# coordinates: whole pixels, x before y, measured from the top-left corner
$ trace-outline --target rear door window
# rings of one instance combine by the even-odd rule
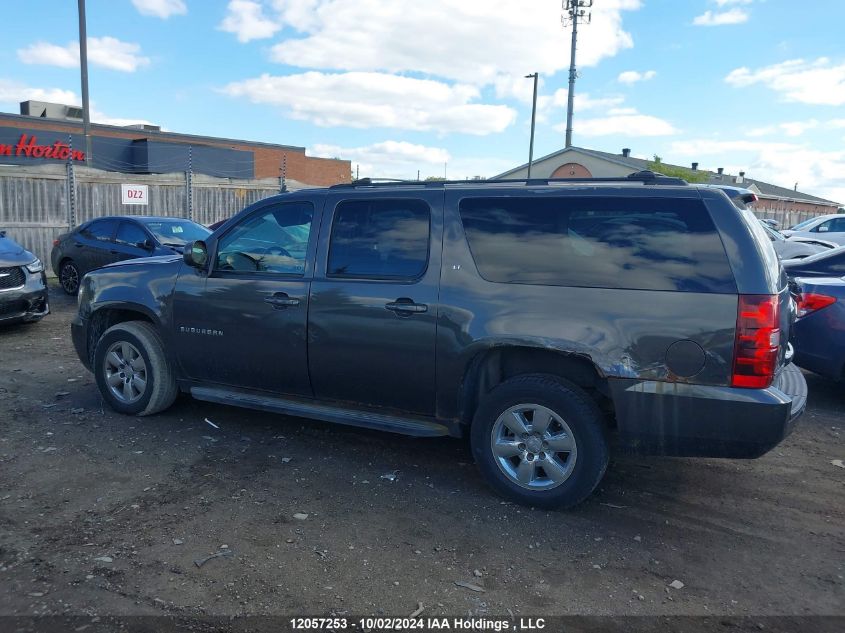
[[[460,212],[471,250],[480,274],[489,281],[508,283],[724,293],[736,292],[736,286],[721,240],[703,203],[694,199],[627,198],[521,197],[503,198],[464,198],[460,204]]]
[[[111,242],[117,225],[117,220],[104,219],[102,220],[96,220],[92,222],[80,231],[83,236],[90,239],[107,242]]]
[[[428,259],[431,209],[426,202],[411,199],[389,200],[344,200],[336,206],[332,228],[327,271],[327,277],[343,277],[385,279],[416,279],[426,271]]]

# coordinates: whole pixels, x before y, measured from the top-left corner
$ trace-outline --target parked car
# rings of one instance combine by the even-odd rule
[[[84,223],[72,231],[61,235],[55,240],[51,254],[52,269],[58,276],[62,289],[69,295],[77,294],[81,278],[91,270],[122,260],[181,253],[186,242],[206,238],[212,231],[190,220],[170,217],[140,216],[111,216],[94,219]]]
[[[838,277],[796,278],[793,284],[797,295],[797,319],[794,326],[793,341],[795,348],[795,363],[804,368],[837,381],[841,381],[845,376],[845,279]]]
[[[49,300],[43,264],[35,255],[16,242],[4,231],[0,231],[0,325],[15,322],[32,322],[40,320],[49,313]]]
[[[512,500],[541,507],[573,506],[586,498],[601,481],[608,462],[611,433],[623,449],[649,454],[750,458],[764,454],[790,433],[806,402],[806,382],[791,360],[787,341],[794,312],[787,281],[771,243],[750,211],[738,209],[723,192],[644,172],[627,179],[554,182],[523,181],[383,184],[363,182],[273,196],[250,206],[206,239],[187,245],[183,255],[121,262],[90,272],[83,280],[71,334],[80,359],[92,371],[105,402],[126,415],[150,415],[168,408],[180,390],[202,400],[419,436],[469,435],[475,460],[490,486]]]
[[[800,223],[788,229],[782,230],[783,234],[788,237],[794,236],[799,237],[821,238],[828,241],[834,242],[840,245],[845,245],[845,214],[829,214],[810,219]]]
[[[761,220],[761,224],[767,235],[772,242],[775,251],[780,259],[785,260],[796,260],[804,258],[820,253],[825,253],[839,246],[834,243],[810,238],[794,237],[787,238],[777,231],[772,229],[770,225]]]
[[[845,276],[845,246],[829,250],[801,259],[787,260],[783,262],[784,269],[790,277],[838,277]]]

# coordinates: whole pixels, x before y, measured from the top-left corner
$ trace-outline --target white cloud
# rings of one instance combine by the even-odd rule
[[[722,7],[732,5],[747,5],[752,4],[753,0],[715,0],[717,6]]]
[[[748,21],[749,15],[747,11],[739,8],[735,8],[727,11],[719,12],[715,13],[709,10],[700,15],[695,17],[693,21],[693,25],[706,26],[713,26],[739,24]]]
[[[803,135],[808,130],[813,129],[819,126],[819,122],[815,119],[811,119],[806,121],[783,122],[778,124],[754,128],[746,132],[746,136],[753,137],[758,137],[782,134],[791,137],[795,137]]]
[[[361,128],[380,127],[427,131],[442,133],[458,132],[479,135],[501,132],[515,120],[516,112],[508,106],[470,103],[481,95],[476,87],[462,84],[450,85],[432,80],[425,80],[386,74],[355,72],[331,74],[316,72],[279,76],[264,74],[259,77],[228,84],[221,90],[230,96],[247,98],[252,102],[281,106],[295,119],[310,121],[320,126],[341,126]]]
[[[513,166],[513,160],[485,157],[461,156],[453,156],[446,150],[442,148],[419,145],[401,141],[385,141],[362,147],[347,148],[329,144],[318,144],[308,149],[309,155],[347,159],[351,161],[353,171],[358,171],[360,177],[416,179],[418,170],[421,180],[431,176],[443,177],[445,173],[448,178],[460,180],[478,177],[489,177],[505,171]]]
[[[695,160],[706,157],[720,165],[738,164],[748,177],[791,189],[797,181],[799,191],[839,202],[845,202],[845,150],[835,151],[817,150],[810,146],[793,142],[776,141],[772,142],[739,140],[727,141],[704,139],[691,139],[672,143],[667,153],[675,156],[680,155]]]
[[[573,126],[576,134],[591,137],[612,135],[634,137],[667,136],[677,134],[678,130],[666,120],[650,115],[640,114],[635,108],[613,108],[608,111],[606,116],[590,118],[578,118]],[[565,124],[559,124],[553,128],[557,131],[565,131]]]
[[[346,148],[328,144],[318,144],[308,150],[310,154],[323,157],[338,157],[352,161],[354,170],[357,165],[361,177],[375,177],[415,179],[419,169],[421,179],[431,175],[442,175],[445,163],[451,160],[451,156],[447,150],[441,148],[409,143],[409,142],[389,140],[362,147]]]
[[[80,98],[74,91],[55,88],[40,88],[28,86],[16,81],[5,79],[0,79],[0,103],[7,104],[15,104],[16,109],[20,102],[30,100],[43,101],[73,105],[81,102]]]
[[[262,5],[252,0],[231,0],[227,7],[227,13],[218,28],[223,31],[235,34],[238,40],[243,43],[258,39],[265,39],[271,37],[281,28],[281,24],[269,18],[264,14]]]
[[[152,125],[158,125],[146,119],[136,118],[112,117],[98,110],[92,102],[91,109],[90,120],[94,123],[117,126],[124,126],[141,124]]]
[[[618,96],[593,98],[589,93],[576,94],[574,100],[574,110],[578,112],[592,110],[619,107],[624,101],[624,97]],[[565,106],[568,94],[566,90],[561,89],[555,92],[555,103]]]
[[[845,105],[845,63],[834,64],[827,58],[820,58],[811,62],[800,59],[791,60],[754,70],[744,67],[736,68],[726,76],[725,82],[737,87],[747,87],[759,83],[777,92],[782,93],[787,101],[824,105]]]
[[[79,47],[78,42],[72,42],[66,46],[61,46],[42,41],[39,41],[23,49],[18,49],[17,56],[21,62],[28,64],[51,65],[66,68],[71,68],[79,66]]]
[[[133,72],[139,68],[150,65],[150,59],[140,54],[141,48],[139,44],[122,41],[113,37],[106,36],[101,38],[95,37],[88,37],[88,58],[89,64],[124,72]],[[63,46],[40,41],[17,51],[18,57],[23,63],[56,66],[64,68],[73,68],[79,66],[79,44],[76,40]]]
[[[166,19],[173,15],[183,15],[187,13],[187,7],[184,0],[132,0],[132,3],[141,14]]]
[[[498,76],[518,77],[536,71],[548,76],[569,66],[569,39],[560,24],[560,0],[441,0],[394,0],[388,3],[378,0],[278,0],[274,3],[283,24],[301,32],[304,36],[287,39],[273,46],[271,55],[275,61],[303,68],[355,71],[416,72],[479,85],[492,84]],[[579,66],[587,67],[634,45],[631,36],[622,27],[622,12],[639,8],[640,0],[604,0],[592,7],[592,22],[584,27],[584,35],[579,43]]]
[[[649,70],[644,72],[632,71],[625,71],[619,74],[617,79],[620,83],[633,84],[642,81],[646,81],[655,77],[657,73],[653,70]]]

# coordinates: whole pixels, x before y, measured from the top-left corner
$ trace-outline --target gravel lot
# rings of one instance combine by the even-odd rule
[[[536,511],[500,501],[482,484],[463,440],[415,439],[197,402],[183,395],[169,412],[148,418],[123,417],[104,407],[91,376],[76,359],[68,333],[75,302],[52,289],[53,314],[40,323],[0,329],[0,615],[119,615],[362,614],[408,615],[423,604],[425,614],[739,615],[845,615],[845,470],[831,463],[845,457],[845,388],[809,374],[810,406],[793,436],[765,457],[751,461],[619,457],[613,461],[600,491],[575,512]],[[199,568],[193,561],[224,552]],[[456,585],[463,580],[484,592]]]

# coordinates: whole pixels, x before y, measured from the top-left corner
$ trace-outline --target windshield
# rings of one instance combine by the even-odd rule
[[[761,220],[760,224],[769,236],[772,241],[785,241],[785,237],[777,231],[772,228],[766,223]]]
[[[789,228],[792,230],[801,230],[809,226],[817,220],[817,218],[811,218],[795,225]]]
[[[177,219],[172,220],[151,220],[143,221],[144,225],[155,237],[159,242],[165,245],[170,245],[181,246],[190,241],[205,239],[212,232],[207,228],[189,220]]]

